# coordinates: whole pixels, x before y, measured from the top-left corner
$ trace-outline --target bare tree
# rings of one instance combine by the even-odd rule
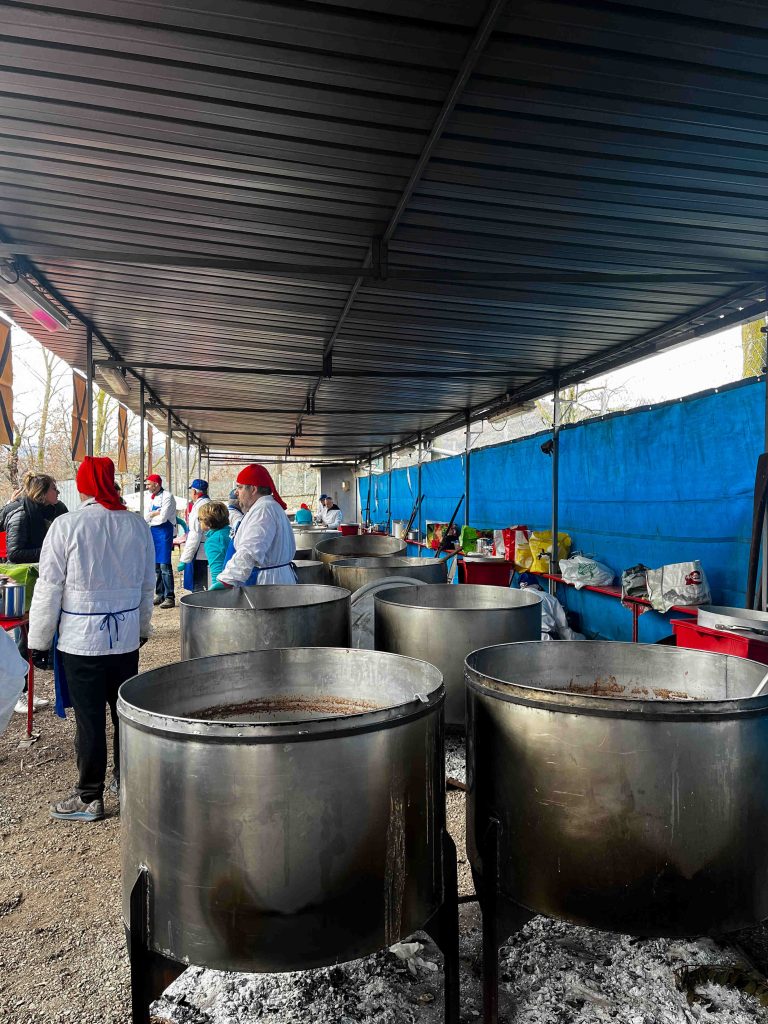
[[[102,456],[111,448],[110,440],[109,419],[114,403],[112,398],[104,391],[97,389],[95,398],[96,412],[94,423],[94,451],[97,456]]]
[[[46,457],[46,445],[51,405],[52,400],[64,388],[66,368],[56,373],[58,360],[54,354],[43,347],[41,352],[45,369],[43,375],[34,373],[35,377],[43,383],[43,391],[40,418],[38,425],[37,464],[40,469],[45,465]]]
[[[761,330],[765,325],[766,319],[762,318],[747,324],[743,325],[741,330],[743,359],[742,378],[759,375],[764,372],[766,360],[766,336]]]
[[[14,437],[13,442],[10,446],[6,446],[6,459],[5,474],[14,490],[19,487],[20,475],[20,451],[26,438],[28,425],[31,419],[31,414],[21,415],[17,414],[14,418]]]

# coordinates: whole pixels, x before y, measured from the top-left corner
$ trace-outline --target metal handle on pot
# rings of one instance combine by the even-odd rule
[[[768,671],[764,676],[751,696],[753,698],[761,695],[766,684],[768,684]]]
[[[714,628],[717,630],[737,632],[749,632],[768,637],[768,630],[763,629],[751,626],[745,626],[734,624],[727,624],[717,623]]]

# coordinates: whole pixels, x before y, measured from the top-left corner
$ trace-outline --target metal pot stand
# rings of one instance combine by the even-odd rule
[[[131,1024],[150,1024],[150,1006],[190,965],[157,952],[149,946],[150,924],[152,909],[152,881],[148,868],[141,867],[130,894],[129,925],[125,928],[130,962],[131,1002]],[[421,928],[434,940],[444,956],[445,1024],[460,1024],[459,1006],[460,982],[458,900],[458,874],[456,846],[447,831],[442,832],[442,864],[443,898],[438,910]]]

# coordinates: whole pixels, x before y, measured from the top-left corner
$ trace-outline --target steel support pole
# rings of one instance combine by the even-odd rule
[[[418,450],[417,483],[417,499],[420,499],[422,494],[422,437],[419,433]],[[417,517],[417,528],[418,540],[422,542],[422,510],[423,502],[419,501]]]
[[[559,442],[560,420],[560,381],[559,374],[554,374],[553,412],[553,442],[552,455],[552,553],[550,561],[550,572],[555,572],[558,567],[558,501],[559,479]],[[553,580],[549,580],[549,594],[556,594],[557,583]]]
[[[391,535],[392,529],[392,511],[391,507],[392,497],[392,469],[393,449],[392,445],[389,446],[388,463],[388,484],[387,507],[387,533]]]
[[[145,450],[145,388],[144,381],[140,380],[140,395],[139,399],[140,407],[140,436],[139,451],[140,495],[139,503],[140,513],[143,518],[145,511],[145,484],[146,476],[145,459],[146,455]]]
[[[86,333],[86,395],[87,417],[86,450],[87,456],[94,456],[94,435],[93,412],[93,374],[94,370],[93,359],[93,340],[92,329],[87,326]]]
[[[171,412],[169,408],[167,415],[167,485],[169,493],[173,494],[172,454],[172,429]]]
[[[761,588],[760,607],[762,611],[768,610],[768,506],[763,516],[762,531],[761,574]],[[766,365],[764,423],[764,451],[768,451],[768,332],[762,335],[765,339],[766,349],[765,361]],[[766,325],[768,328],[768,317],[766,317]]]
[[[190,479],[190,443],[189,432],[187,429],[186,434],[186,484],[189,485]]]
[[[207,465],[206,476],[205,478],[208,482],[210,487],[210,471],[211,467],[210,456],[210,451],[208,448],[206,451],[206,459]]]
[[[464,507],[464,522],[465,526],[469,526],[470,520],[470,449],[471,445],[470,436],[470,415],[468,409],[466,413],[465,438],[465,454],[464,477],[464,490],[465,494]]]
[[[202,477],[202,445],[198,445],[198,458],[197,460],[198,464],[197,474],[198,478]]]

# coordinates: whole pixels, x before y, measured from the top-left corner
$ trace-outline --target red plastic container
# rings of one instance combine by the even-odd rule
[[[0,559],[4,560],[7,556],[7,535],[5,531],[0,532]]]
[[[358,534],[360,529],[359,524],[340,524],[339,529],[340,533],[345,536],[350,536]]]
[[[459,583],[500,586],[508,587],[515,567],[513,562],[503,560],[483,561],[472,559],[464,559],[459,562]]]
[[[695,620],[681,619],[672,619],[671,623],[678,647],[701,650],[747,658],[768,665],[768,642],[743,635],[712,629],[698,624]]]

